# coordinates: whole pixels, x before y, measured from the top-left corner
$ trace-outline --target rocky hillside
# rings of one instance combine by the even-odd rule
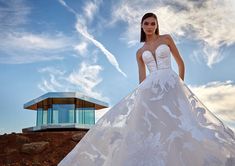
[[[71,151],[73,147],[77,144],[86,133],[88,131],[48,131],[46,132],[24,133],[16,133],[0,135],[0,165],[3,166],[55,166],[61,160],[65,157],[67,153]]]

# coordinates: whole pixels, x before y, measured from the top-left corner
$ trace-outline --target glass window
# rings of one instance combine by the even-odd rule
[[[76,112],[75,109],[75,104],[52,104],[52,108],[48,108],[48,110],[43,110],[42,108],[38,108],[37,113],[37,118],[36,125],[39,126],[43,124],[49,124],[68,123],[88,124],[95,124],[95,108],[90,107],[80,108],[76,108]]]
[[[43,124],[47,124],[47,110],[43,110]]]
[[[38,126],[42,125],[43,121],[42,122],[43,118],[43,113],[42,108],[38,108],[37,111],[37,120],[36,125]]]
[[[72,123],[76,122],[74,120],[74,111],[75,105],[73,104],[53,104],[53,105],[53,123],[58,122],[56,123]],[[55,116],[54,114],[55,112],[56,114]],[[54,122],[54,119],[56,121]]]
[[[71,123],[75,123],[74,115],[74,111],[75,110],[72,109],[68,110],[68,122]]]
[[[48,108],[48,112],[47,116],[48,114],[47,118],[47,122],[48,124],[52,123],[52,109],[50,108]]]
[[[78,108],[80,109],[76,109],[76,123],[83,124],[95,124],[95,112],[94,108]]]
[[[94,109],[90,108],[84,108],[84,112],[85,118],[84,116],[85,122],[85,124],[94,124],[95,120],[94,112],[95,114]]]
[[[59,120],[58,122],[58,114],[59,110],[53,109],[52,114],[52,123],[54,124],[58,124]]]
[[[79,117],[78,122],[80,124],[84,124],[84,113],[83,109],[79,108],[81,109],[78,109],[78,113]]]
[[[81,117],[80,113],[80,109],[78,108],[76,108],[76,119],[75,123],[78,123],[79,125],[80,121],[80,115]]]

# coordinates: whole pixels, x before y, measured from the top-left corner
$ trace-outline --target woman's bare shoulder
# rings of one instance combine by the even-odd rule
[[[168,38],[171,38],[171,35],[169,34],[164,34],[159,36],[162,38],[166,38],[164,39]]]
[[[171,46],[173,42],[173,40],[170,34],[164,34],[160,36],[161,39],[163,43],[168,44],[166,45]]]
[[[137,59],[141,58],[141,56],[143,52],[144,47],[143,46],[141,47],[137,50],[136,55]]]
[[[167,42],[171,42],[173,40],[171,35],[169,34],[164,34],[160,36],[163,37],[161,38]]]

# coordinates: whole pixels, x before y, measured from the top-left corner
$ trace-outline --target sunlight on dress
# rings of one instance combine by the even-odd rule
[[[59,164],[59,166],[190,166],[235,166],[235,139],[233,131],[223,124],[223,122],[210,112],[172,69],[171,64],[171,51],[167,44],[160,44],[153,55],[150,51],[144,51],[142,57],[150,73],[143,82],[136,87],[129,95],[125,97],[115,105],[92,127],[78,144],[74,148]],[[156,56],[156,62],[153,56]]]

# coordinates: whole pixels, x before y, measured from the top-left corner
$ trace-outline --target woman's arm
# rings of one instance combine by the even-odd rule
[[[137,63],[138,63],[139,78],[139,83],[141,83],[146,77],[146,72],[145,65],[142,58],[142,54],[140,50],[138,50],[136,54]]]
[[[182,57],[181,57],[179,52],[171,36],[170,35],[166,35],[167,41],[168,45],[169,43],[170,49],[171,50],[173,57],[174,55],[174,59],[175,59],[178,66],[179,74],[180,78],[183,80],[184,80],[185,68],[184,63]]]

